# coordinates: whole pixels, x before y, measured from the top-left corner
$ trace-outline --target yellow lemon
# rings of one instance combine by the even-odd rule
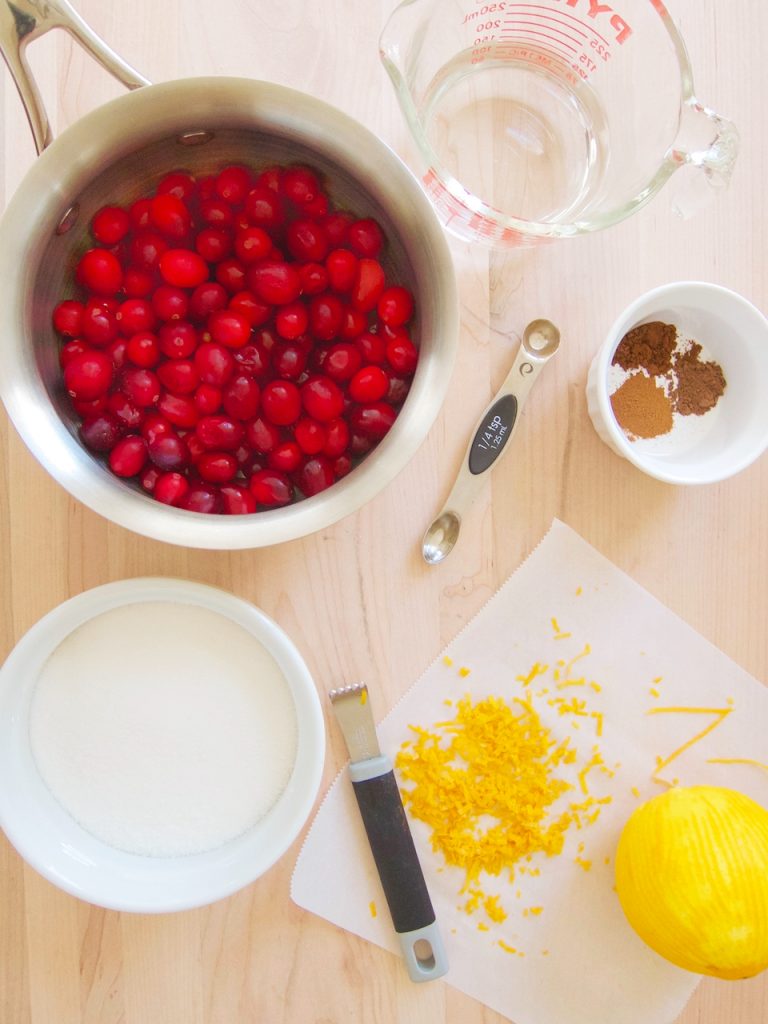
[[[702,786],[669,789],[636,809],[623,828],[616,855],[616,891],[627,919],[642,939],[662,957],[689,971],[725,979],[749,978],[768,967],[768,811],[748,797],[729,788]]]

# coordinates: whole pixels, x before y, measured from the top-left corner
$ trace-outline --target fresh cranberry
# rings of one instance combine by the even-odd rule
[[[348,380],[355,374],[362,364],[362,355],[358,347],[349,342],[338,342],[329,349],[323,364],[324,371],[328,376],[337,381],[343,381]]]
[[[248,344],[239,349],[233,351],[234,357],[237,364],[242,370],[246,371],[260,381],[265,378],[270,368],[271,360],[270,351],[262,344],[262,342]]]
[[[140,432],[150,445],[155,438],[165,435],[174,433],[174,427],[166,418],[159,413],[153,413],[151,412],[146,415],[141,425]]]
[[[411,375],[415,370],[418,359],[418,351],[412,341],[405,333],[394,338],[389,339],[386,344],[386,360],[396,373]]]
[[[123,290],[127,298],[145,298],[151,295],[154,285],[154,279],[151,271],[141,267],[129,266],[124,272]]]
[[[250,264],[266,257],[272,249],[272,241],[268,233],[262,228],[250,225],[238,230],[234,239],[234,248],[236,256],[245,264]]]
[[[306,307],[302,301],[298,300],[289,303],[278,309],[275,318],[275,327],[278,334],[283,338],[289,340],[295,340],[305,333],[309,324],[309,315]]]
[[[152,297],[152,310],[161,321],[186,320],[189,309],[189,298],[186,291],[180,288],[169,285],[160,285],[155,291]]]
[[[139,480],[141,487],[149,493],[153,493],[157,482],[161,474],[159,469],[151,464],[147,464],[141,472],[139,476]]]
[[[166,283],[174,286],[186,288],[193,288],[199,285],[208,278],[208,269],[207,265],[200,255],[189,249],[177,248],[164,251],[159,259],[159,270]]]
[[[244,434],[243,425],[228,417],[220,414],[201,417],[195,428],[195,433],[206,449],[211,450],[233,451],[239,446]]]
[[[108,400],[109,411],[114,415],[125,430],[132,431],[140,428],[145,414],[121,389],[110,393]]]
[[[221,388],[206,383],[202,383],[194,390],[194,403],[198,411],[202,415],[209,415],[217,412],[221,409],[223,400],[223,394]]]
[[[196,182],[194,177],[190,174],[184,171],[172,171],[165,175],[158,184],[155,192],[159,195],[170,194],[182,200],[187,201],[194,196],[196,189]]]
[[[76,269],[76,275],[79,282],[90,291],[100,296],[114,296],[120,289],[123,282],[123,270],[118,258],[109,250],[101,248],[95,248],[87,251],[81,258]]]
[[[240,291],[244,290],[246,285],[246,265],[236,258],[230,258],[221,261],[217,264],[215,273],[216,281],[222,285],[231,296]]]
[[[305,219],[296,219],[288,225],[285,235],[285,241],[289,252],[296,260],[320,262],[327,256],[329,246],[327,237],[322,227],[315,220]]]
[[[380,366],[372,365],[366,365],[356,372],[349,382],[348,388],[350,397],[356,402],[365,403],[378,401],[386,396],[389,386],[389,378],[387,374]]]
[[[64,370],[64,383],[68,393],[74,398],[80,400],[90,400],[104,394],[109,390],[113,377],[113,371],[112,362],[106,354],[97,350],[88,350],[78,355],[74,356],[67,364]]]
[[[224,387],[222,394],[222,402],[225,413],[235,419],[248,420],[254,418],[259,408],[260,394],[260,389],[258,384],[251,376],[244,374],[239,374],[232,377]]]
[[[193,484],[178,503],[178,507],[194,512],[208,514],[215,514],[220,512],[223,506],[221,496],[215,485],[200,482]]]
[[[213,342],[207,342],[196,349],[194,356],[194,362],[199,374],[201,382],[219,387],[223,387],[232,375],[235,368],[235,360],[230,350],[226,347]]]
[[[302,452],[309,455],[323,451],[327,438],[326,426],[309,417],[304,417],[295,424],[294,431],[294,437]]]
[[[158,332],[158,337],[161,353],[169,359],[186,358],[192,355],[198,347],[199,340],[197,331],[191,323],[184,321],[172,321],[163,325]]]
[[[81,332],[82,318],[84,310],[84,304],[76,300],[64,300],[55,307],[53,314],[53,324],[55,329],[61,336],[69,338],[76,338]]]
[[[286,341],[275,346],[272,352],[271,362],[275,374],[281,378],[295,381],[299,379],[304,371],[307,364],[307,349],[298,342]]]
[[[116,316],[101,299],[89,299],[86,303],[83,311],[81,323],[81,332],[84,339],[93,346],[104,347],[116,338],[118,333],[118,321]]]
[[[273,380],[266,385],[262,392],[261,406],[264,417],[270,422],[278,426],[286,426],[296,421],[300,416],[302,400],[298,387],[293,382],[282,380]]]
[[[228,308],[246,317],[252,327],[259,327],[266,323],[270,318],[272,311],[271,306],[257,299],[255,295],[249,290],[244,290],[233,294],[228,303]]]
[[[188,396],[166,393],[161,395],[157,405],[159,410],[166,419],[179,428],[188,429],[195,427],[199,419],[199,412],[193,400]]]
[[[349,227],[355,220],[354,216],[350,213],[346,211],[336,211],[320,217],[320,222],[324,229],[330,245],[335,246],[342,246],[346,241]]]
[[[159,361],[161,356],[160,346],[157,336],[149,331],[138,331],[128,340],[126,346],[126,359],[136,366],[148,369],[155,367]]]
[[[121,304],[116,315],[120,332],[127,337],[142,331],[150,331],[154,329],[156,322],[156,318],[152,303],[143,298],[129,298]]]
[[[157,374],[164,389],[176,395],[187,395],[193,393],[199,385],[200,378],[197,368],[192,360],[184,359],[164,361],[157,369]]]
[[[380,319],[389,327],[401,327],[410,320],[414,309],[414,301],[411,292],[403,286],[396,285],[385,288],[378,299],[377,312]]]
[[[171,193],[157,195],[151,200],[150,211],[150,224],[164,236],[175,241],[179,241],[185,238],[191,229],[192,219],[188,208],[182,199]]]
[[[107,412],[110,408],[110,395],[102,394],[93,399],[85,400],[71,399],[71,403],[74,410],[82,420]]]
[[[257,504],[270,508],[284,506],[292,500],[293,494],[293,489],[289,479],[285,474],[273,469],[264,469],[253,474],[249,482],[249,488]]]
[[[141,408],[155,405],[160,398],[162,389],[158,376],[151,370],[138,367],[125,367],[121,375],[121,389],[134,404]]]
[[[230,232],[222,228],[208,227],[199,232],[195,240],[195,248],[198,254],[205,260],[210,263],[218,262],[230,255],[233,248],[233,240]]]
[[[130,245],[130,253],[133,264],[142,270],[153,270],[158,267],[161,257],[168,249],[168,244],[164,237],[156,232],[147,230],[135,235]]]
[[[214,186],[217,195],[229,204],[236,206],[244,202],[251,183],[250,174],[244,166],[232,165],[223,169],[216,177]]]
[[[214,483],[228,483],[234,478],[238,470],[238,464],[235,456],[227,452],[206,452],[196,461],[196,468],[203,480]]]
[[[228,294],[225,288],[217,282],[207,281],[197,286],[189,297],[189,311],[193,317],[204,320],[213,312],[227,306]]]
[[[259,299],[271,305],[283,305],[294,301],[298,298],[301,288],[301,282],[299,274],[295,267],[284,261],[267,259],[251,266],[248,273],[248,284]]]
[[[126,478],[136,476],[143,468],[147,460],[147,443],[140,435],[133,434],[125,437],[118,441],[109,453],[109,466],[115,475]]]
[[[220,199],[216,198],[209,198],[201,201],[200,206],[200,215],[202,222],[214,227],[227,227],[233,224],[234,218],[234,214],[231,207],[227,203]]]
[[[320,183],[315,173],[307,167],[301,166],[287,167],[283,172],[279,185],[281,193],[288,199],[297,205],[303,207],[314,202],[321,191]]]
[[[322,263],[316,262],[308,262],[300,265],[299,269],[299,273],[301,284],[301,291],[303,295],[308,296],[318,295],[326,291],[329,285],[329,277],[326,269]]]
[[[131,218],[125,210],[117,206],[104,206],[94,216],[91,223],[91,231],[95,240],[104,246],[110,247],[119,243],[128,233],[131,228]]]
[[[343,311],[341,324],[339,330],[339,336],[346,340],[354,340],[366,331],[367,324],[367,319],[365,314],[358,310],[353,309],[349,306],[345,306]]]
[[[383,364],[386,359],[386,341],[382,336],[365,331],[355,339],[355,343],[366,363],[378,365]]]
[[[341,293],[347,293],[351,291],[355,283],[359,259],[348,249],[339,248],[331,251],[326,257],[325,264],[328,273],[330,286],[335,291]]]
[[[384,240],[382,230],[376,221],[370,217],[354,221],[347,229],[346,240],[349,246],[358,256],[375,259],[378,255],[382,248]]]
[[[352,470],[352,458],[346,453],[335,458],[332,463],[334,475],[337,480],[347,475]]]
[[[282,166],[278,165],[271,165],[260,172],[257,177],[255,183],[258,186],[270,189],[276,192],[279,190],[283,172]]]
[[[90,347],[81,339],[72,339],[63,345],[59,352],[59,365],[63,369],[76,357],[90,350]]]
[[[296,441],[290,440],[285,440],[276,445],[268,455],[268,467],[289,474],[298,469],[302,461],[302,450]]]
[[[230,309],[214,311],[209,317],[207,323],[207,329],[215,343],[234,349],[241,348],[249,340],[251,332],[251,325],[247,318],[242,314]]]
[[[333,467],[329,459],[322,455],[314,455],[305,459],[296,476],[297,485],[306,497],[310,497],[330,487],[334,481]]]
[[[273,189],[262,185],[256,185],[248,194],[245,201],[245,211],[251,224],[270,231],[280,227],[285,219],[285,215],[281,199]]]
[[[146,229],[149,225],[150,220],[151,198],[145,197],[137,200],[130,206],[128,211],[132,226],[137,229],[142,230]]]
[[[340,328],[343,314],[343,306],[341,300],[335,295],[329,293],[311,298],[309,310],[309,324],[312,335],[322,341],[330,341],[337,336]]]
[[[344,407],[344,398],[343,393],[336,383],[328,377],[322,376],[316,376],[306,381],[301,387],[301,398],[303,406],[308,415],[321,422],[325,422],[334,419],[342,414]]]
[[[410,380],[402,377],[391,376],[388,392],[385,397],[387,402],[394,406],[402,405],[410,390]]]
[[[85,445],[93,451],[103,453],[111,451],[121,436],[122,431],[116,418],[107,411],[85,418],[79,429],[79,435]]]
[[[322,450],[324,454],[332,458],[338,457],[346,451],[350,442],[350,433],[349,428],[345,419],[340,417],[330,421],[325,424],[325,440]]]
[[[155,437],[148,444],[148,454],[152,463],[164,471],[180,471],[189,463],[189,452],[186,442],[178,435],[174,433],[166,433]]]
[[[241,485],[226,483],[219,488],[223,505],[224,514],[234,515],[251,514],[256,511],[256,501],[249,489]]]
[[[246,424],[245,441],[257,452],[266,454],[275,448],[280,441],[281,436],[278,427],[263,418],[259,417]]]
[[[180,505],[190,489],[190,485],[186,477],[177,472],[168,472],[160,475],[156,481],[153,493],[155,498],[162,503],[174,506]]]
[[[385,286],[385,278],[384,271],[380,263],[373,259],[363,258],[359,261],[355,281],[351,295],[351,302],[353,307],[363,312],[369,312],[375,308]]]
[[[397,415],[393,407],[382,400],[357,406],[350,412],[350,424],[353,430],[374,439],[380,439],[389,431]]]

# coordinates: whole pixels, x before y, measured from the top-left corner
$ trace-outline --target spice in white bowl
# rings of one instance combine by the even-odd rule
[[[118,606],[85,622],[60,643],[41,668],[32,700],[29,728],[31,748],[41,776],[55,798],[84,829],[111,846],[136,854],[159,857],[187,855],[214,849],[246,832],[266,815],[288,783],[297,753],[297,715],[291,691],[277,662],[254,635],[210,609],[168,601],[152,601]]]

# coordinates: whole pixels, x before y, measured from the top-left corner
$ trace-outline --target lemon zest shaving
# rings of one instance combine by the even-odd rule
[[[676,713],[687,714],[709,714],[714,715],[715,719],[703,728],[698,733],[675,750],[666,758],[656,755],[656,766],[652,774],[653,781],[665,782],[657,778],[660,771],[665,768],[692,746],[703,739],[719,725],[723,722],[726,717],[732,712],[733,708],[691,707],[672,706],[670,707],[660,707],[651,709],[648,714]]]

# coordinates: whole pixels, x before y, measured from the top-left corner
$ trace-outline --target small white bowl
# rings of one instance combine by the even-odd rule
[[[311,675],[293,643],[271,619],[249,603],[219,589],[178,579],[138,578],[102,585],[62,603],[34,625],[19,641],[0,671],[0,825],[21,856],[53,884],[85,901],[111,909],[139,912],[167,912],[199,907],[223,898],[254,881],[280,858],[296,838],[312,810],[321,780],[325,750],[325,729],[319,699]],[[215,612],[246,630],[270,653],[282,672],[295,706],[297,731],[296,755],[289,781],[269,811],[254,826],[235,839],[207,852],[168,857],[135,855],[106,844],[80,826],[53,796],[38,770],[30,740],[30,713],[36,684],[45,661],[73,631],[96,616],[116,608],[143,602],[164,602],[195,606]]]
[[[652,477],[665,482],[680,484],[704,484],[726,479],[747,467],[766,450],[768,440],[768,321],[754,305],[730,289],[704,282],[676,282],[656,288],[639,297],[616,320],[590,366],[587,383],[587,407],[597,433],[612,450]],[[656,320],[676,325],[679,337],[692,339],[702,344],[703,356],[720,364],[726,381],[726,389],[713,410],[701,417],[688,416],[686,427],[656,439],[631,441],[618,423],[611,408],[609,375],[613,356],[624,335],[635,326]]]

